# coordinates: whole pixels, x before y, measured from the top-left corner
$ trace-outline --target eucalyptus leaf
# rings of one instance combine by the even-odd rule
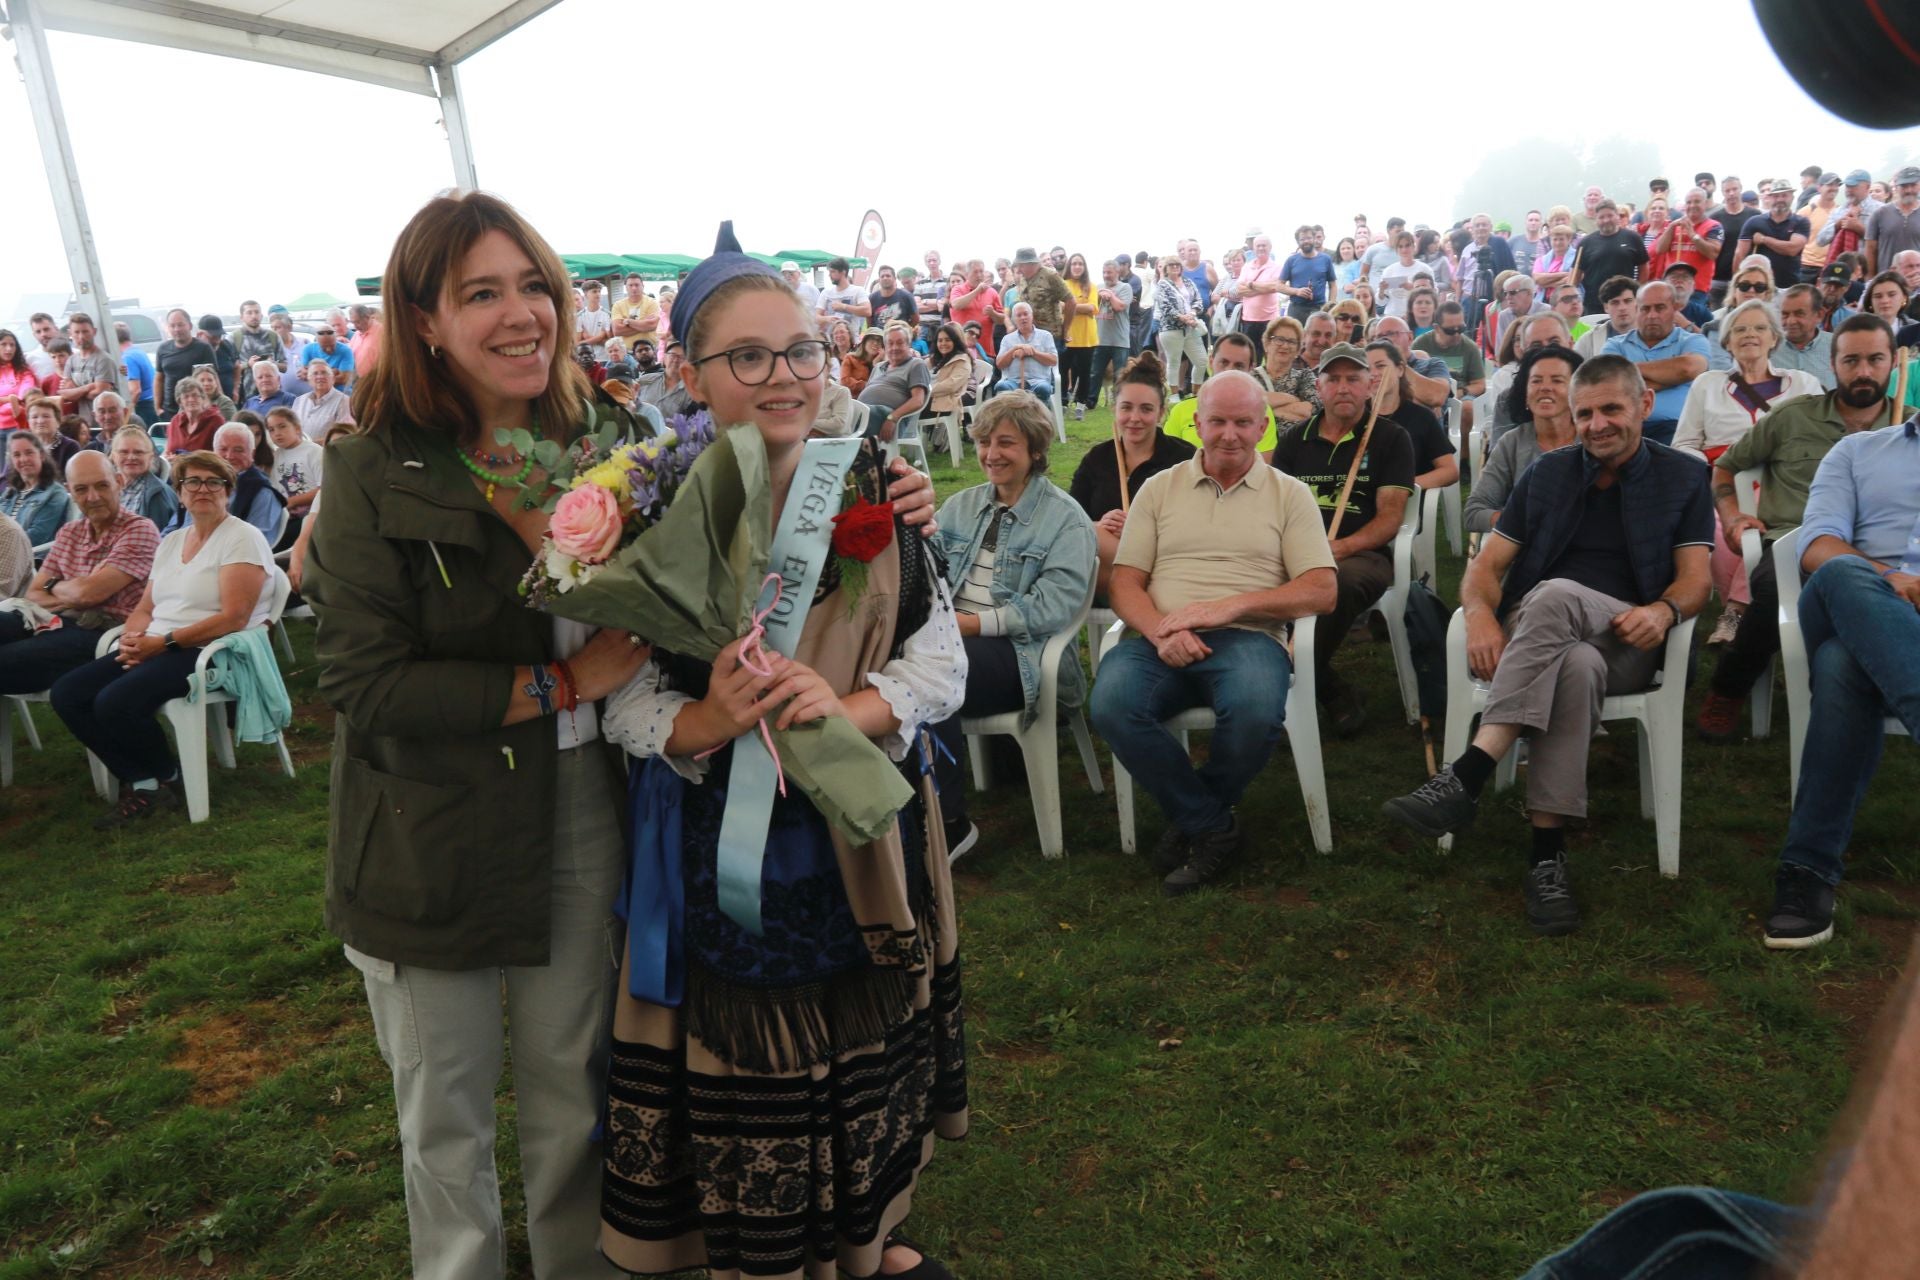
[[[534,445],[533,456],[541,467],[550,472],[554,471],[563,458],[563,450],[557,441],[541,440]]]
[[[531,433],[524,429],[514,429],[510,434],[511,442],[514,448],[520,452],[523,456],[531,453],[534,446],[534,439]]]
[[[502,446],[507,446],[512,443],[513,433],[511,429],[499,428],[492,433],[496,443]]]

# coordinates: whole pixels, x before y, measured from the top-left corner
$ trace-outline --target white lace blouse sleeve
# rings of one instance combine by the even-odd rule
[[[964,700],[967,669],[966,657],[953,606],[945,582],[934,575],[936,597],[927,623],[904,640],[901,655],[868,677],[873,688],[884,698],[900,727],[879,742],[895,762],[905,759],[919,729],[957,715]]]
[[[692,782],[702,782],[707,771],[706,762],[689,757],[667,755],[664,749],[672,733],[675,718],[683,706],[696,700],[688,695],[662,687],[661,672],[651,657],[627,683],[608,697],[601,712],[601,734],[635,758],[662,757],[678,775]]]

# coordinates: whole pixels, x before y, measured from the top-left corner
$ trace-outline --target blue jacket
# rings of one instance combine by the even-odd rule
[[[1685,545],[1711,546],[1715,532],[1708,469],[1699,458],[1644,439],[1639,450],[1618,472],[1631,569],[1642,605],[1657,599],[1674,580],[1674,548]],[[1540,582],[1568,545],[1581,523],[1586,495],[1600,467],[1582,447],[1573,444],[1541,455],[1520,477],[1501,514],[1495,531],[1519,543],[1519,550],[1504,579],[1500,611],[1502,615]]]
[[[1012,640],[1018,661],[1025,705],[1021,725],[1032,724],[1040,681],[1040,660],[1046,639],[1072,622],[1091,594],[1098,557],[1092,522],[1070,495],[1043,476],[1033,476],[1000,533],[991,593],[1005,620],[1005,634]],[[936,544],[946,559],[948,586],[954,590],[964,581],[988,529],[995,507],[993,485],[984,484],[956,493],[939,508]],[[1079,705],[1085,694],[1077,650],[1070,646],[1061,661],[1061,698],[1069,705]]]
[[[60,527],[68,521],[71,513],[69,496],[65,486],[56,482],[30,489],[18,490],[8,487],[0,487],[0,511],[14,519],[27,533],[29,543],[37,547],[52,542]]]

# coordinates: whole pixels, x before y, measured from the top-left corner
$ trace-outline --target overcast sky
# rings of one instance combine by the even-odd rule
[[[1858,130],[1817,107],[1779,67],[1744,0],[1691,0],[1679,27],[1616,6],[1617,23],[1550,6],[1526,22],[1509,3],[1382,3],[1324,8],[1346,22],[1305,24],[1290,7],[1217,0],[1141,8],[1052,0],[986,10],[960,5],[625,4],[615,0],[568,0],[469,61],[462,71],[480,183],[517,204],[561,252],[707,252],[718,220],[731,216],[747,249],[813,248],[850,253],[863,210],[877,207],[888,225],[887,258],[901,264],[936,246],[949,261],[1059,243],[1093,256],[1170,247],[1193,234],[1212,257],[1254,223],[1284,236],[1301,221],[1345,228],[1356,210],[1441,224],[1453,220],[1459,179],[1497,142],[1542,132],[1575,149],[1615,134],[1652,141],[1677,188],[1697,170],[1786,175],[1810,163],[1888,173],[1890,155],[1920,156],[1920,133]],[[57,33],[49,37],[107,284],[114,295],[230,313],[244,295],[270,302],[317,289],[349,296],[355,276],[379,274],[398,229],[452,174],[434,99],[233,60]],[[0,75],[0,136],[12,139],[0,212],[0,308],[22,293],[63,292],[70,286],[23,85]],[[1487,90],[1450,89],[1463,47],[1496,71]],[[612,122],[566,122],[596,102],[615,109]],[[1541,191],[1536,203],[1578,203],[1579,191]],[[628,60],[598,60],[625,43]]]

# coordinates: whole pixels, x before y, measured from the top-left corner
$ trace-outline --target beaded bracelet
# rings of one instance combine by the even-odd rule
[[[561,680],[561,691],[562,709],[570,713],[576,712],[579,702],[579,698],[577,682],[569,664],[564,660],[556,660],[555,665]]]
[[[555,713],[552,695],[558,683],[556,677],[548,667],[542,664],[535,664],[530,667],[531,680],[523,686],[523,692],[536,701],[540,709],[540,715],[545,716]]]

